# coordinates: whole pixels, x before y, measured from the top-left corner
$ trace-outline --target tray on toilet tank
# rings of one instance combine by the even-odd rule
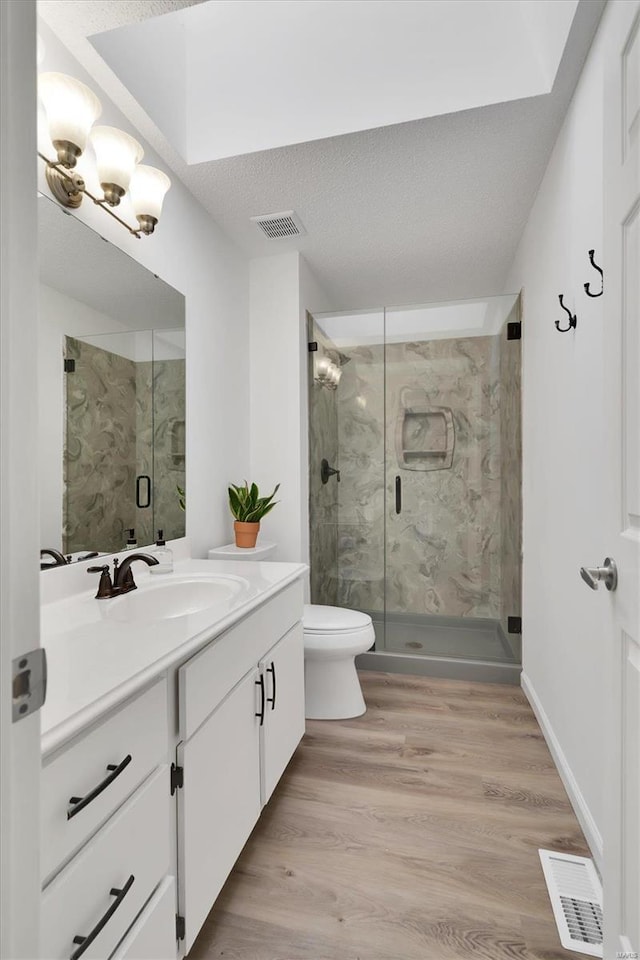
[[[275,552],[277,547],[277,543],[266,541],[262,541],[253,548],[239,548],[233,543],[213,548],[208,551],[208,559],[215,560],[249,560],[253,561],[274,559]]]

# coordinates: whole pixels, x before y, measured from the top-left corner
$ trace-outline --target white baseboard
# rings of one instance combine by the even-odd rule
[[[527,675],[523,672],[521,676],[521,685],[537,719],[577,818],[581,826],[587,842],[598,869],[602,874],[603,852],[603,844],[601,834],[592,815],[548,718]]]

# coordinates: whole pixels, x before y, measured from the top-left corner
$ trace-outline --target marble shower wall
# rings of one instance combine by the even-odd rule
[[[337,393],[340,483],[338,514],[338,604],[374,611],[384,611],[386,571],[386,612],[502,619],[506,603],[513,604],[519,589],[518,536],[512,536],[520,509],[519,475],[515,470],[519,447],[511,442],[519,417],[520,394],[516,376],[519,368],[515,350],[502,353],[503,336],[388,344],[377,346],[346,349],[349,358]],[[399,466],[396,448],[397,422],[408,395],[415,409],[450,409],[456,434],[450,469],[409,470]],[[402,479],[402,513],[395,515],[395,475]],[[506,396],[507,422],[501,422],[501,399]],[[509,461],[502,463],[502,447],[509,439]]]
[[[67,375],[67,422],[65,455],[64,552],[91,549],[114,551],[123,548],[126,528],[134,527],[139,545],[154,543],[156,528],[163,527],[166,539],[184,536],[185,514],[180,508],[176,486],[185,487],[185,359],[136,362],[83,341],[66,337],[66,356],[76,360],[75,372]],[[135,482],[138,475],[151,476],[153,484],[152,506],[148,508],[135,507]]]
[[[479,337],[386,345],[387,409],[387,611],[466,617],[496,618],[500,611],[501,548],[499,527],[501,490],[499,400],[499,338]],[[413,404],[427,408],[442,407],[451,411],[454,428],[454,447],[451,468],[425,471],[399,469],[394,440],[398,417],[402,415],[401,394],[410,390]],[[392,488],[397,474],[402,478],[402,513],[396,516]]]
[[[153,463],[153,438],[154,432],[153,409],[153,361],[139,361],[135,363],[136,373],[136,396],[135,405],[136,427],[135,464],[135,476],[145,475],[154,478]],[[134,526],[137,540],[141,546],[155,542],[154,518],[153,507],[154,499],[152,495],[150,507],[138,508],[134,501],[134,521],[130,526]]]
[[[338,510],[338,605],[375,612],[384,611],[385,577],[384,545],[385,533],[385,431],[384,346],[361,346],[342,350],[350,359],[342,368],[342,378],[337,391],[338,444],[341,477]]]
[[[180,508],[177,487],[185,488],[185,359],[180,359],[154,361],[153,384],[153,397],[154,415],[153,419],[154,495],[154,522],[156,528],[163,528],[166,540],[185,536],[185,512]]]
[[[326,458],[333,467],[338,463],[338,448],[337,392],[315,382],[313,375],[315,358],[334,347],[315,324],[311,339],[317,341],[319,346],[318,352],[309,354],[309,490],[311,602],[321,604],[334,605],[338,604],[337,553],[338,527],[338,485],[334,477],[326,484],[322,484],[320,474],[321,459]]]
[[[124,530],[135,523],[135,501],[131,494],[135,480],[136,446],[136,365],[133,361],[71,337],[66,337],[65,357],[76,360],[75,371],[65,376],[67,423],[64,463],[63,548],[65,553],[88,549],[98,549],[109,552],[120,549],[124,543]]]

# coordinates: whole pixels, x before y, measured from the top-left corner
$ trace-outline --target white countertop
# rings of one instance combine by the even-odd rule
[[[169,668],[183,661],[287,585],[302,577],[308,568],[297,563],[215,561],[184,559],[174,563],[174,574],[152,575],[141,562],[133,568],[137,585],[142,586],[152,580],[218,574],[246,580],[248,585],[240,594],[211,609],[153,622],[119,622],[108,618],[107,609],[112,600],[95,600],[96,579],[88,590],[44,603],[41,608],[41,643],[46,649],[48,669],[47,699],[41,713],[42,754],[49,754],[102,714],[133,694]],[[55,578],[56,572],[46,570],[44,577]]]

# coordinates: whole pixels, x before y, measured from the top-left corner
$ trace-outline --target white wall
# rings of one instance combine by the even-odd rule
[[[595,247],[597,263],[603,264],[603,49],[608,20],[606,10],[519,246],[505,289],[524,288],[523,361],[523,431],[524,577],[523,594],[524,686],[539,716],[595,856],[600,857],[604,802],[603,677],[606,603],[601,592],[590,592],[579,576],[579,566],[599,564],[610,550],[604,538],[602,507],[608,467],[603,454],[608,412],[603,391],[602,347],[606,331],[606,298],[588,299],[582,285],[590,280],[597,290],[599,278],[588,262],[588,250]],[[555,319],[566,320],[557,300],[560,293],[578,317],[577,331],[561,334],[554,328]]]
[[[307,352],[306,313],[331,309],[328,300],[303,257],[295,251],[251,261],[250,270],[251,381],[250,385],[251,437],[251,478],[267,491],[280,481],[279,504],[263,522],[262,537],[278,542],[277,560],[308,562],[309,550],[308,523],[308,455]],[[236,483],[245,478],[229,476]]]
[[[104,213],[86,201],[75,215],[185,295],[186,303],[187,375],[187,533],[192,539],[194,555],[205,555],[208,547],[225,542],[229,532],[226,486],[230,476],[244,476],[249,470],[248,309],[248,262],[177,178],[172,175],[172,187],[166,199],[163,215],[154,235],[138,241]],[[40,69],[66,72],[89,84],[104,105],[100,123],[115,125],[139,138],[145,148],[145,162],[166,169],[165,165],[50,30],[41,20],[37,26],[44,42],[45,56]],[[48,193],[43,174],[43,163],[39,161],[39,190]],[[121,213],[128,215],[125,203]]]

